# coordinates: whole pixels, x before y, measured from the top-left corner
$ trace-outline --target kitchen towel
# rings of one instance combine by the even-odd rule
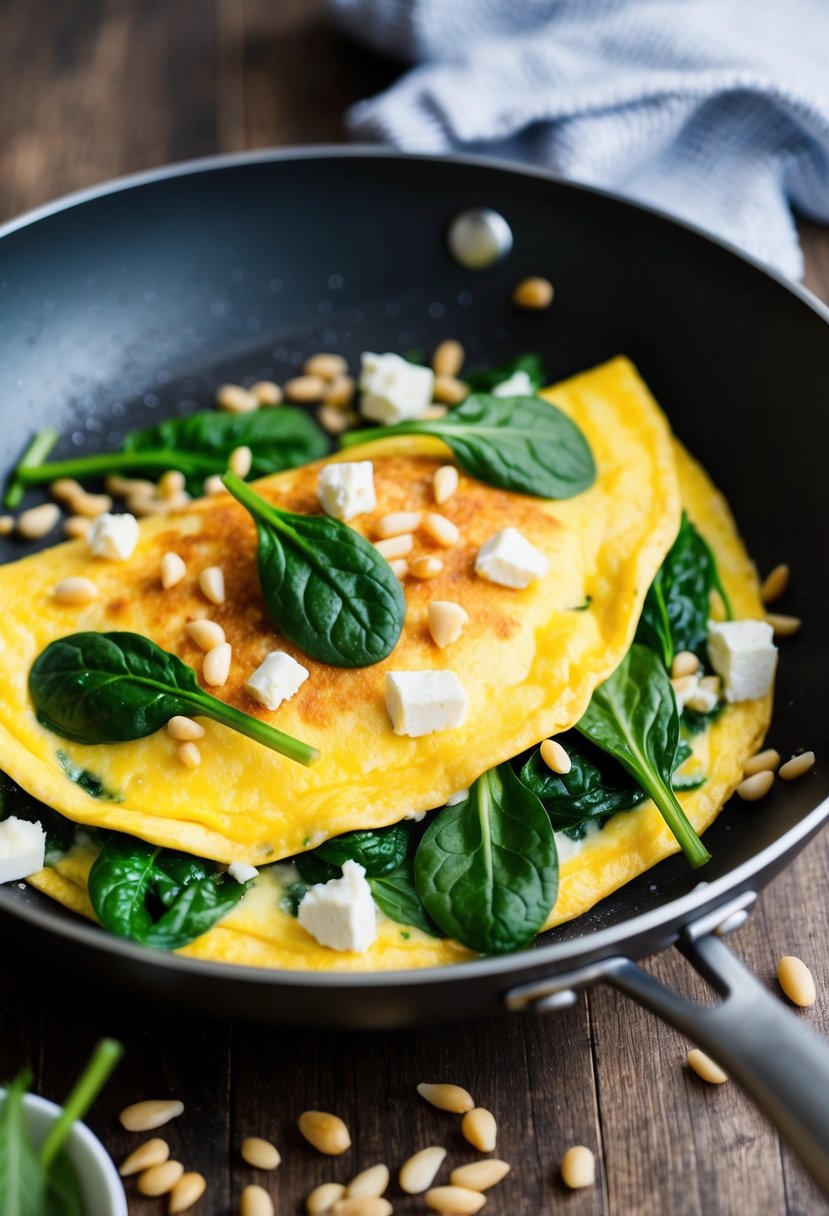
[[[416,65],[385,93],[353,106],[347,120],[355,137],[386,142],[405,150],[429,153],[477,152],[547,167],[572,180],[609,188],[677,215],[721,236],[792,277],[802,276],[803,262],[791,209],[829,223],[829,0],[327,0],[340,26],[375,49]]]

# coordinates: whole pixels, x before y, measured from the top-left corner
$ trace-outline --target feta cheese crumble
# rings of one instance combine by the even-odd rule
[[[514,527],[507,527],[489,538],[480,548],[475,563],[475,571],[481,577],[496,584],[517,589],[524,589],[533,581],[546,575],[548,568],[548,559]]]
[[[771,690],[777,662],[777,650],[773,643],[773,629],[767,622],[759,620],[738,620],[721,622],[710,621],[708,628],[708,653],[713,668],[722,678],[726,701],[733,702],[755,699],[767,695]]]
[[[325,513],[329,516],[344,522],[359,514],[374,510],[376,506],[376,497],[373,476],[373,463],[369,461],[330,463],[320,470],[317,483],[317,497]]]
[[[377,934],[376,910],[364,867],[350,860],[344,863],[342,877],[311,886],[299,905],[298,918],[300,925],[322,945],[338,951],[365,953],[374,942]]]
[[[238,883],[242,884],[253,880],[259,875],[259,871],[256,867],[244,862],[233,862],[228,867],[228,875]]]
[[[12,816],[0,822],[0,884],[27,878],[44,867],[46,834],[40,822],[31,822]]]
[[[286,652],[277,651],[269,653],[248,679],[244,686],[246,691],[255,699],[272,711],[294,695],[309,676],[309,671]]]
[[[434,385],[434,374],[431,369],[414,364],[393,353],[379,354],[364,352],[361,357],[361,411],[364,417],[386,425],[392,425],[404,420],[421,417],[431,403]]]
[[[451,671],[387,672],[385,679],[385,699],[393,729],[396,734],[417,737],[460,726],[465,719],[467,704],[465,691],[457,675]]]
[[[87,541],[90,551],[94,556],[116,561],[125,561],[132,557],[139,539],[139,527],[137,519],[130,513],[116,514],[104,513],[94,519],[87,533]]]
[[[512,375],[492,389],[492,395],[499,397],[526,396],[535,396],[536,392],[528,373],[522,369],[518,369]]]

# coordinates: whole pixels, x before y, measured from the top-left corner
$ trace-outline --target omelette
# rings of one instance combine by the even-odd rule
[[[434,579],[405,581],[406,613],[401,638],[386,660],[358,669],[334,668],[310,658],[283,636],[265,611],[257,575],[255,530],[245,510],[226,493],[197,500],[175,514],[143,520],[137,550],[127,563],[101,562],[83,541],[70,542],[0,568],[2,603],[17,605],[0,623],[5,695],[0,710],[0,768],[27,794],[79,826],[73,842],[28,881],[76,912],[95,919],[86,881],[108,832],[216,863],[260,868],[228,914],[178,951],[189,956],[267,967],[318,970],[387,970],[441,965],[474,956],[462,943],[380,914],[375,942],[362,952],[329,949],[309,934],[296,917],[297,857],[349,833],[411,823],[457,799],[483,773],[576,726],[596,689],[616,671],[634,641],[645,597],[678,532],[683,510],[711,550],[734,618],[763,618],[757,578],[723,497],[671,434],[667,421],[631,364],[621,357],[542,393],[578,424],[591,447],[598,472],[593,486],[572,498],[555,502],[495,488],[460,472],[457,493],[440,509],[459,531],[459,543],[440,552],[442,567]],[[72,742],[41,726],[28,693],[30,665],[49,643],[77,631],[127,630],[146,636],[199,671],[203,659],[186,626],[199,618],[217,621],[233,648],[230,676],[215,693],[225,702],[313,745],[322,757],[308,769],[206,720],[199,767],[184,769],[166,732],[108,746]],[[642,800],[575,839],[557,831],[560,883],[545,929],[572,919],[679,847],[653,802]],[[418,435],[384,438],[253,483],[264,500],[297,513],[318,513],[316,488],[320,467],[339,461],[372,462],[377,505],[350,523],[370,541],[388,512],[433,510],[433,474],[450,459],[441,440]],[[721,706],[690,739],[683,770],[699,778],[676,796],[698,833],[711,823],[742,777],[742,762],[758,748],[770,720],[771,696]],[[386,674],[401,671],[453,671],[461,676],[469,708],[461,726],[420,737],[404,737],[392,731],[383,693]],[[476,576],[475,554],[503,527],[517,528],[545,558],[545,573],[521,591]],[[309,676],[291,699],[270,712],[244,690],[248,675],[277,647],[304,665]],[[457,641],[438,650],[427,628],[427,606],[436,600],[460,603],[469,619]],[[92,579],[100,592],[88,605],[60,605],[51,594],[56,583],[73,575]],[[208,603],[199,585],[199,572],[220,565],[228,592],[224,604]],[[188,576],[172,590],[161,589],[161,557],[171,551],[183,558]],[[418,551],[433,554],[436,545],[418,535]]]

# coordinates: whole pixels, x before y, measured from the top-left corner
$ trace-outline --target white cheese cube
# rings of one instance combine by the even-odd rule
[[[0,822],[0,884],[27,878],[44,867],[46,833],[39,822],[31,822],[12,816]]]
[[[249,694],[272,711],[295,694],[309,676],[309,671],[286,652],[276,651],[268,654],[259,666],[248,679],[244,687]]]
[[[139,526],[136,518],[130,513],[116,514],[103,513],[94,519],[86,535],[88,546],[94,556],[116,561],[125,561],[132,557],[139,539]]]
[[[363,953],[369,949],[377,935],[377,915],[369,884],[365,876],[365,868],[353,861],[345,861],[342,877],[323,884],[314,884],[302,899],[298,909],[298,919],[301,926],[321,944],[335,950]]]
[[[771,625],[761,620],[738,620],[721,622],[710,621],[708,627],[708,652],[713,669],[722,677],[726,701],[733,702],[756,699],[769,693],[772,687],[777,661],[777,650],[772,641],[773,633]]]
[[[457,805],[467,800],[469,796],[470,790],[467,788],[452,793],[446,800],[445,806],[452,806]]]
[[[475,564],[475,570],[478,575],[491,582],[508,587],[519,589],[526,588],[530,582],[542,577],[548,572],[548,562],[545,556],[537,549],[515,527],[507,527],[489,538],[479,549]]]
[[[431,403],[434,385],[434,374],[431,369],[411,363],[394,353],[380,354],[364,352],[361,357],[361,410],[364,417],[386,425],[392,425],[404,420],[421,417]]]
[[[238,883],[242,884],[253,880],[259,875],[259,871],[256,867],[244,862],[233,862],[228,867],[228,875]]]
[[[492,395],[500,397],[525,396],[536,396],[536,391],[528,374],[524,369],[518,369],[512,375],[492,389]]]
[[[457,675],[451,671],[427,671],[395,672],[387,673],[385,679],[385,699],[394,732],[399,735],[417,737],[460,726],[466,715],[467,701],[464,689]]]
[[[376,497],[373,476],[373,463],[369,461],[333,463],[325,466],[319,472],[317,484],[317,497],[326,514],[341,521],[347,521],[359,514],[373,510],[376,506]]]
[[[705,679],[699,680],[696,688],[686,702],[688,707],[697,713],[706,714],[712,713],[719,703],[720,697],[717,691],[706,685]],[[711,677],[718,683],[717,677]]]

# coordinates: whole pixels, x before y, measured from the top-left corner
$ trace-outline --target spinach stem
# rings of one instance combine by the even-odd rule
[[[44,1171],[48,1171],[55,1158],[62,1148],[73,1124],[84,1116],[123,1054],[123,1045],[112,1039],[103,1039],[98,1044],[87,1066],[68,1096],[59,1116],[52,1125],[39,1153],[40,1163]]]
[[[425,429],[419,424],[417,419],[409,422],[404,421],[390,426],[382,426],[362,429],[345,433],[340,438],[341,448],[350,448],[366,442],[399,435],[419,434]],[[426,433],[439,435],[439,424],[436,420],[426,424]]]
[[[16,509],[22,501],[27,483],[25,477],[29,469],[33,466],[39,466],[58,441],[59,435],[58,431],[53,428],[47,428],[38,432],[24,452],[18,465],[11,477],[5,498],[5,506],[9,509]]]
[[[21,488],[62,478],[98,477],[114,472],[149,469],[169,470],[176,469],[187,475],[212,474],[224,467],[215,457],[164,449],[142,451],[103,453],[34,465],[20,464],[15,473],[15,481],[20,483]]]
[[[711,859],[711,855],[696,832],[674,794],[661,780],[656,773],[646,770],[636,771],[635,776],[659,810],[666,824],[679,844],[689,864],[696,869],[704,865]]]
[[[203,692],[193,699],[197,712],[204,715],[301,764],[309,766],[319,759],[320,753],[318,749],[295,738],[263,722],[255,717],[226,704],[208,693]]]

